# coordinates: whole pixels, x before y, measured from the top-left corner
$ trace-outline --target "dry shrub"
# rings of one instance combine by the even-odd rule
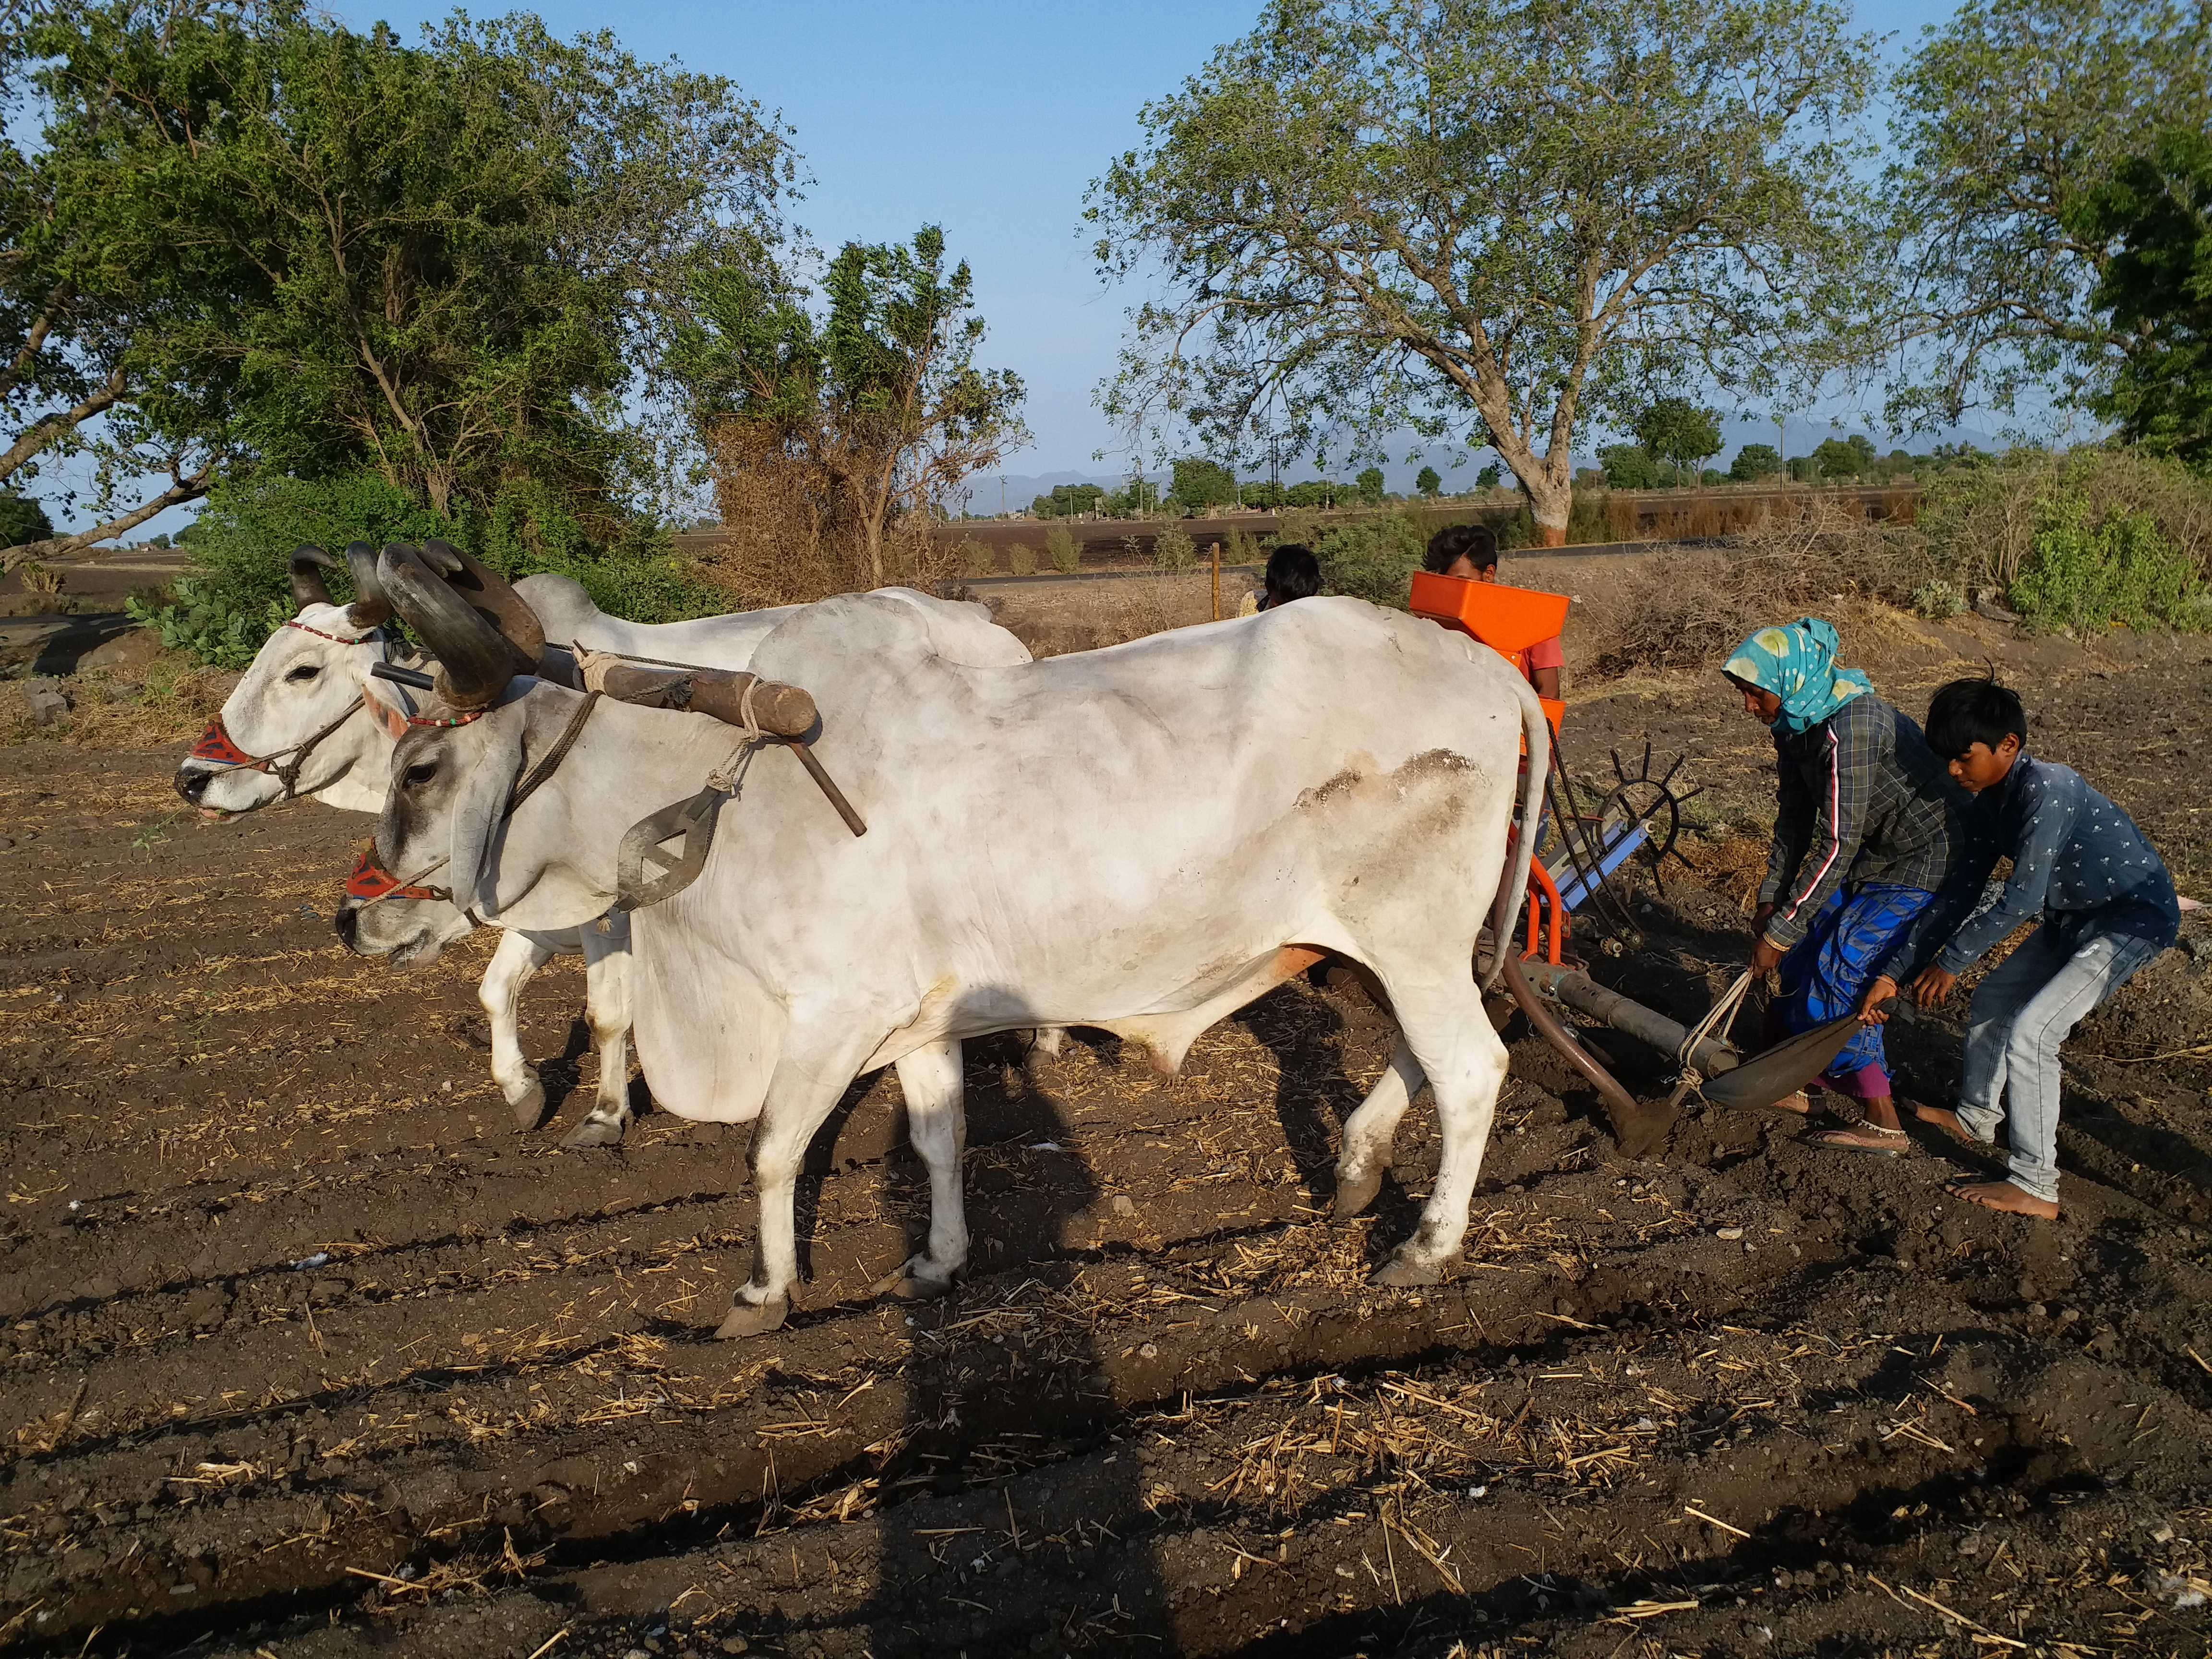
[[[1207,622],[1212,617],[1211,580],[1196,576],[1127,579],[1083,584],[1079,590],[1039,592],[1026,589],[1024,601],[994,608],[994,618],[1020,638],[1034,656],[1042,658],[1106,647],[1176,628]]]
[[[62,681],[73,705],[70,714],[45,727],[33,725],[26,710],[24,681],[0,681],[0,744],[47,740],[87,748],[131,749],[191,743],[217,714],[240,676],[202,667],[183,652],[167,652],[129,672],[94,667]]]
[[[1061,574],[1076,574],[1081,568],[1081,546],[1069,529],[1062,525],[1054,525],[1047,530],[1045,539],[1046,551],[1054,569]]]
[[[957,574],[957,550],[933,536],[927,517],[916,512],[890,518],[882,532],[879,571],[870,552],[864,507],[850,482],[859,468],[851,457],[831,453],[831,440],[818,437],[811,446],[788,441],[765,423],[731,422],[714,435],[714,489],[721,520],[720,533],[696,561],[703,573],[744,609],[804,602],[888,584],[934,590]]]
[[[1037,568],[1037,556],[1036,549],[1025,544],[1016,543],[1008,549],[1009,566],[1012,574],[1020,577],[1035,575]]]
[[[1856,597],[1901,604],[1926,575],[1917,537],[1905,527],[1870,522],[1857,505],[1809,494],[1766,514],[1726,547],[1655,554],[1628,575],[1612,600],[1589,607],[1593,671],[1601,674],[1711,665],[1759,624],[1790,621]]]

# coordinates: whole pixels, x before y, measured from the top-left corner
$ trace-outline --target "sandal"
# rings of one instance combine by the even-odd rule
[[[1808,1138],[1812,1145],[1869,1156],[1896,1158],[1912,1149],[1912,1141],[1903,1129],[1890,1130],[1874,1124],[1863,1122],[1844,1127],[1818,1132]]]

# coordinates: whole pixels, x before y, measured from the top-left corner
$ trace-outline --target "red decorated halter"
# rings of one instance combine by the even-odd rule
[[[369,903],[389,898],[412,900],[450,901],[452,896],[449,889],[405,883],[377,863],[374,844],[364,849],[344,884],[345,896]],[[442,860],[419,873],[426,876],[447,860]]]

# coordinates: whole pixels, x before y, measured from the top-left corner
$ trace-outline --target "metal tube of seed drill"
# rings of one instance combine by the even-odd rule
[[[1679,1054],[1690,1029],[1644,1006],[1606,988],[1573,969],[1531,959],[1523,964],[1526,975],[1534,988],[1669,1055]],[[1699,1043],[1690,1060],[1708,1078],[1735,1068],[1745,1058],[1732,1047],[1707,1039]]]

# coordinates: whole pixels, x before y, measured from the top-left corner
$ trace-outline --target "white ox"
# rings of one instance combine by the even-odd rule
[[[174,783],[186,801],[210,814],[240,815],[298,796],[348,811],[380,813],[390,789],[392,750],[417,706],[407,690],[369,672],[398,649],[368,548],[356,544],[348,559],[362,597],[350,606],[331,604],[310,549],[293,556],[292,581],[298,613],[264,644],[194,754],[180,763]],[[599,1060],[596,1103],[562,1144],[581,1148],[619,1143],[629,1122],[628,1047],[631,1013],[629,915],[617,908],[578,927],[506,929],[478,987],[490,1036],[490,1070],[521,1129],[535,1128],[544,1114],[544,1089],[520,1048],[520,1001],[529,979],[556,955],[582,955],[586,977],[586,1014]],[[581,586],[563,577],[537,574],[515,584],[555,642],[720,668],[744,670],[756,645],[799,607],[784,607],[659,625],[637,624],[601,612]],[[944,626],[973,634],[964,648],[982,660],[1028,661],[1027,649],[972,605],[954,609]]]
[[[830,600],[779,628],[753,654],[754,672],[811,690],[823,713],[817,753],[868,823],[865,838],[851,837],[794,760],[767,749],[744,771],[702,877],[687,890],[634,916],[639,1054],[657,1101],[689,1119],[759,1122],[750,1154],[759,1206],[757,1267],[720,1334],[745,1335],[781,1323],[797,1278],[793,1186],[807,1145],[856,1073],[896,1061],[933,1199],[927,1249],[907,1265],[908,1288],[941,1289],[965,1264],[958,1039],[1011,1029],[1082,1024],[1145,1042],[1170,1072],[1206,1028],[1331,951],[1369,967],[1385,989],[1403,1034],[1389,1070],[1347,1124],[1337,1170],[1339,1213],[1357,1213],[1377,1190],[1396,1124],[1424,1078],[1433,1085],[1445,1146],[1420,1225],[1378,1274],[1386,1284],[1430,1283],[1460,1248],[1507,1056],[1482,1007],[1470,963],[1485,918],[1506,939],[1528,875],[1526,838],[1506,871],[1519,745],[1531,755],[1520,807],[1533,821],[1548,756],[1540,705],[1502,659],[1458,634],[1352,599],[1328,599],[1023,666],[974,669],[924,650],[881,596]],[[514,925],[563,926],[599,912],[615,893],[617,842],[644,811],[690,795],[737,735],[700,717],[600,702],[548,784],[507,817],[512,785],[570,727],[577,695],[498,670],[469,694],[493,704],[471,725],[412,733],[400,744],[377,849],[392,872],[443,866],[455,896]],[[349,903],[338,930],[354,950],[404,963],[427,959],[470,924],[447,903]]]

